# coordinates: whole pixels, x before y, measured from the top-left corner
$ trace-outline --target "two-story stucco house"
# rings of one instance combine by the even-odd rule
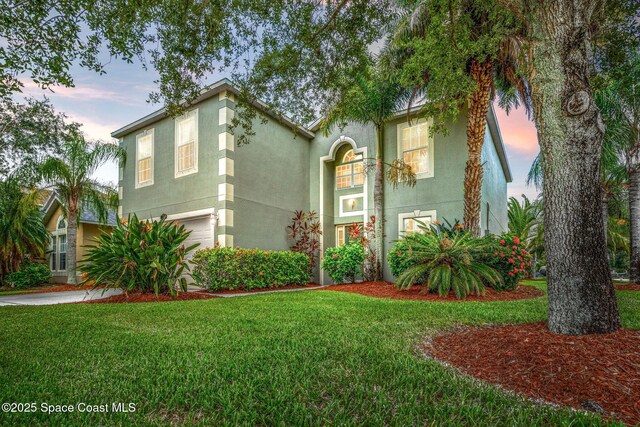
[[[322,249],[343,243],[347,237],[345,227],[355,222],[365,222],[373,212],[373,175],[363,172],[363,162],[375,155],[375,134],[372,126],[350,125],[327,136],[321,135],[315,124],[306,129],[285,118],[279,118],[257,103],[255,107],[267,121],[256,120],[252,127],[255,133],[250,144],[237,146],[235,136],[228,131],[234,114],[236,90],[228,80],[221,80],[201,95],[185,115],[174,119],[161,110],[133,122],[112,133],[126,149],[128,161],[120,168],[119,191],[120,198],[119,215],[125,217],[134,213],[143,218],[156,218],[164,213],[193,230],[190,239],[206,247],[218,242],[222,245],[279,250],[289,249],[290,243],[286,231],[295,210],[314,210],[319,213],[323,231]],[[415,120],[409,125],[402,111],[386,125],[385,161],[400,158],[413,166],[418,178],[415,188],[386,186],[385,191],[385,252],[402,235],[415,229],[415,220],[462,219],[464,169],[467,156],[465,122],[463,117],[451,124],[447,135],[429,135],[429,121]],[[507,183],[512,180],[497,122],[492,109],[488,116],[488,126],[483,152],[484,171],[481,224],[485,232],[498,233],[506,229]],[[329,278],[321,274],[318,280],[328,284]],[[385,265],[385,279],[393,279]]]

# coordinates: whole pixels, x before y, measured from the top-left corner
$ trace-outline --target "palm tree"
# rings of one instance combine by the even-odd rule
[[[367,73],[358,76],[354,84],[329,111],[321,122],[321,127],[326,135],[336,126],[344,126],[349,121],[367,125],[373,124],[376,134],[375,166],[374,173],[374,197],[375,231],[376,238],[375,245],[376,258],[373,270],[374,280],[381,280],[383,272],[384,208],[384,133],[385,123],[391,119],[406,104],[408,93],[393,76],[389,76],[379,67],[372,66]],[[395,160],[391,163],[386,165],[390,167],[387,176],[394,186],[401,182],[410,186],[415,185],[416,179],[409,166],[400,160]]]
[[[461,105],[468,105],[467,126],[467,139],[468,157],[465,169],[464,192],[464,226],[474,237],[480,234],[481,193],[483,176],[482,153],[487,123],[486,119],[492,99],[498,94],[500,106],[509,111],[510,107],[522,104],[530,114],[530,87],[520,72],[523,42],[518,25],[508,11],[498,5],[476,0],[463,0],[445,5],[429,0],[409,1],[414,6],[412,11],[400,24],[392,42],[397,49],[395,63],[410,63],[403,72],[410,75],[416,92],[427,96],[421,113],[449,114],[458,111]],[[466,63],[461,77],[450,66],[452,61]],[[429,38],[430,48],[418,47],[422,41]],[[446,83],[434,82],[434,71],[437,67],[439,79]],[[449,40],[444,46],[439,44],[437,38]],[[457,55],[453,61],[450,55]]]
[[[38,168],[39,175],[44,181],[46,185],[57,193],[61,200],[62,209],[68,223],[67,234],[68,243],[67,252],[67,269],[68,283],[76,285],[76,265],[77,227],[81,211],[88,208],[93,209],[97,214],[100,220],[106,222],[109,209],[117,206],[118,201],[117,194],[112,187],[98,182],[93,176],[97,169],[108,161],[120,158],[124,160],[124,154],[121,148],[114,144],[105,143],[87,142],[83,136],[78,134],[63,141],[60,156],[47,158]]]
[[[620,70],[609,78],[608,84],[601,90],[596,93],[595,100],[606,124],[605,143],[615,148],[628,179],[629,228],[630,236],[630,281],[634,283],[640,282],[640,56],[636,53]]]
[[[543,207],[541,200],[530,201],[528,197],[522,194],[523,202],[513,197],[509,198],[508,205],[508,228],[509,232],[517,236],[526,250],[533,255],[531,274],[534,276],[538,259],[542,257],[544,250],[542,235],[543,225],[542,217]]]
[[[37,191],[33,189],[25,191],[20,182],[11,177],[6,180],[0,182],[0,282],[6,274],[17,271],[25,258],[40,258],[44,256],[49,243],[50,237],[43,220],[43,215],[38,206],[37,202],[39,195]]]

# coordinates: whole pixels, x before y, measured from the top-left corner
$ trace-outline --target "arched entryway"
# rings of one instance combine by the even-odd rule
[[[358,163],[367,160],[367,147],[358,147],[353,139],[343,135],[333,142],[327,155],[320,158],[320,166],[319,217],[323,232],[320,238],[320,259],[321,261],[328,240],[333,242],[334,238],[327,238],[327,233],[333,233],[335,229],[335,221],[330,220],[334,215],[336,208],[336,197],[340,204],[338,208],[339,216],[351,218],[349,222],[363,222],[367,216],[368,208],[368,181],[366,173],[360,170]],[[355,210],[351,212],[344,210],[342,204],[351,200],[355,201],[353,206]],[[324,273],[320,273],[320,283],[324,284],[326,279]],[[335,192],[345,192],[344,199],[340,199]],[[349,188],[358,188],[358,194],[354,194],[354,191],[344,191]],[[340,167],[336,175],[336,163],[337,159]],[[363,176],[361,185],[358,176]]]

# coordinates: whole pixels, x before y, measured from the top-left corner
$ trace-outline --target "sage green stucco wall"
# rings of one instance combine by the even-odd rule
[[[483,175],[481,217],[481,228],[483,236],[488,229],[490,234],[499,234],[507,230],[508,221],[507,216],[507,184],[491,134],[488,127],[485,132],[485,140],[482,151]],[[489,222],[487,227],[487,216]]]
[[[433,140],[434,172],[433,177],[418,179],[416,186],[412,188],[400,185],[396,190],[385,180],[385,255],[399,237],[399,214],[412,214],[414,210],[435,211],[438,221],[446,219],[453,223],[457,219],[462,220],[463,213],[464,171],[467,158],[466,133],[466,119],[463,115],[449,126],[447,135],[435,134]],[[335,245],[335,224],[365,221],[373,212],[373,172],[369,172],[365,186],[368,207],[366,216],[340,217],[337,206],[338,196],[343,190],[336,191],[334,180],[336,162],[329,159],[320,162],[321,157],[335,155],[335,161],[350,145],[348,141],[340,142],[341,137],[351,138],[359,149],[366,147],[368,159],[375,156],[375,134],[373,126],[352,125],[336,130],[326,137],[318,133],[312,142],[310,156],[310,208],[322,212],[324,249]],[[506,180],[490,135],[483,151],[486,179],[483,188],[483,207],[486,212],[486,201],[490,203],[493,212],[490,226],[491,232],[500,232],[506,216]],[[398,157],[397,126],[406,122],[406,117],[389,122],[385,128],[384,162],[389,162]],[[385,260],[385,280],[393,280],[387,265]],[[323,172],[322,182],[323,202],[321,207],[320,175],[321,167]],[[330,282],[325,275],[325,284]]]
[[[123,193],[122,206],[123,217],[135,212],[141,218],[157,217],[164,213],[168,215],[215,207],[217,200],[218,166],[218,134],[223,127],[218,124],[218,109],[224,104],[216,97],[203,101],[195,106],[198,110],[198,172],[193,174],[177,178],[174,177],[175,167],[175,119],[167,117],[142,130],[135,131],[122,138],[127,152],[127,159],[120,184]],[[154,185],[135,189],[136,153],[136,136],[147,129],[154,129]]]
[[[255,134],[250,145],[221,148],[218,135],[229,130],[227,124],[219,125],[221,107],[235,108],[234,101],[213,96],[197,104],[198,114],[198,173],[175,179],[175,119],[164,118],[145,129],[154,129],[154,185],[135,189],[136,137],[143,129],[127,134],[122,141],[129,155],[121,179],[123,217],[135,212],[141,218],[156,217],[163,213],[170,215],[214,208],[219,212],[232,213],[233,223],[226,218],[226,224],[218,223],[214,239],[232,237],[234,246],[279,250],[288,249],[290,244],[286,230],[295,209],[315,210],[323,216],[323,250],[335,245],[335,225],[366,221],[373,213],[373,171],[369,172],[363,187],[340,190],[335,189],[335,166],[352,144],[370,162],[375,155],[375,132],[373,127],[353,123],[324,137],[319,131],[312,141],[300,134],[296,136],[290,128],[270,118],[265,124],[258,118],[254,123]],[[414,188],[401,186],[395,189],[385,181],[385,255],[399,236],[399,214],[412,214],[414,210],[436,211],[438,220],[462,220],[464,170],[467,157],[465,120],[464,115],[449,126],[448,135],[435,134],[433,142],[434,176],[418,180]],[[482,191],[482,230],[486,229],[487,202],[490,206],[489,228],[492,233],[500,233],[506,225],[506,179],[488,130],[482,155],[485,175]],[[385,128],[384,158],[387,163],[397,158],[397,126],[407,120],[403,117],[389,123]],[[339,196],[364,192],[364,199],[357,201],[366,207],[364,215],[339,215]],[[233,198],[218,198],[219,183],[233,185]],[[219,174],[219,160],[231,162],[233,173]],[[392,279],[385,261],[385,279]]]
[[[277,250],[289,250],[290,243],[287,237],[287,227],[296,210],[309,210],[309,174],[307,168],[309,161],[309,140],[300,134],[296,136],[291,129],[271,119],[267,123],[263,123],[258,119],[253,123],[254,135],[250,144],[235,148],[235,176],[228,180],[234,184],[235,198],[232,204],[234,212],[234,226],[231,231],[234,236],[234,245],[244,247]]]

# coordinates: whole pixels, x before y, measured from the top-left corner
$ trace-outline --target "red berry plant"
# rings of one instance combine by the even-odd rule
[[[518,236],[506,233],[496,238],[495,252],[488,254],[486,263],[501,273],[504,279],[502,284],[497,285],[496,291],[511,291],[516,289],[520,281],[526,277],[528,270],[531,266],[531,256],[529,252],[525,250]]]

